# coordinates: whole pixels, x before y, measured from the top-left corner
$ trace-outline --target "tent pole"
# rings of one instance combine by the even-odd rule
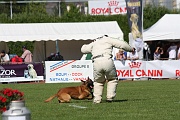
[[[58,38],[56,41],[56,53],[60,52],[59,49],[58,42]]]
[[[61,7],[60,6],[61,2],[59,0],[59,17],[61,17]]]
[[[12,1],[10,1],[10,14],[12,20]]]
[[[44,46],[43,44],[44,48],[44,58],[46,58],[46,41],[43,42]]]

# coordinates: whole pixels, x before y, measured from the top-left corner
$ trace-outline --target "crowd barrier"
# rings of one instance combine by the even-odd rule
[[[163,61],[159,60],[149,61],[140,61],[142,60],[132,61],[127,60],[125,61],[121,61],[115,60],[117,61],[114,61],[116,67],[117,73],[119,79],[138,78],[175,78],[180,77],[180,69],[179,64],[180,66],[180,62],[179,60],[175,60],[169,61],[171,60]],[[72,60],[68,61],[54,61],[48,62],[50,61],[45,62],[46,72],[46,83],[50,83],[67,82],[77,82],[81,80],[87,79],[88,75],[92,80],[93,78],[93,68],[92,61],[90,60]]]
[[[0,65],[0,82],[9,82],[30,81],[37,81],[44,80],[45,77],[45,83],[53,83],[74,82],[79,82],[82,80],[86,80],[88,76],[89,77],[93,80],[93,65],[91,60],[69,60],[65,61],[45,61],[45,68],[43,63],[33,63],[34,69],[37,73],[37,77],[35,78],[31,78],[28,73],[28,67],[27,69],[28,64],[4,64]],[[142,60],[132,61],[127,60],[125,61],[121,61],[115,60],[114,62],[116,67],[117,73],[119,79],[140,78],[179,78],[180,76],[180,60],[169,60],[163,61],[159,60],[149,61],[140,61]]]

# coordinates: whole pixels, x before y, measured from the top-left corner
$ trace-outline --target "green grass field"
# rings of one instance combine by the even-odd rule
[[[17,89],[25,93],[25,98],[26,106],[31,112],[31,119],[34,120],[180,120],[180,80],[152,80],[150,81],[120,81],[118,87],[117,91],[117,95],[114,102],[110,103],[105,103],[106,88],[104,91],[103,100],[101,104],[93,104],[91,100],[72,100],[71,103],[67,103],[59,104],[56,98],[52,101],[48,103],[44,103],[44,100],[57,92],[59,88],[70,86],[76,86],[81,83],[69,83],[47,84],[0,84],[0,89],[7,87],[9,87],[13,89]],[[83,108],[78,108],[77,106],[81,106]]]

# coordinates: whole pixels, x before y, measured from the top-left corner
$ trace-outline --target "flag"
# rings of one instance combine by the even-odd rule
[[[143,19],[142,21],[143,13],[142,0],[125,0],[126,2],[126,6],[128,19],[128,23],[130,28],[132,37],[131,37],[133,40],[133,45],[137,50],[139,57],[141,60],[143,57],[143,47],[144,45],[142,31],[143,33]]]
[[[126,7],[127,11],[128,19],[129,26],[134,40],[138,39],[136,38],[141,38],[142,40],[142,26],[143,26],[142,22],[143,24],[142,19],[142,0],[126,0]]]

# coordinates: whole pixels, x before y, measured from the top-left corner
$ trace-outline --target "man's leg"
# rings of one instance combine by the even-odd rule
[[[93,95],[94,93],[94,98],[93,102],[96,103],[100,103],[102,99],[103,90],[104,86],[104,83],[102,83],[94,82],[94,91]]]
[[[118,80],[110,80],[112,81],[108,81],[107,86],[107,101],[110,102],[111,102],[116,95],[116,89],[118,84]]]

